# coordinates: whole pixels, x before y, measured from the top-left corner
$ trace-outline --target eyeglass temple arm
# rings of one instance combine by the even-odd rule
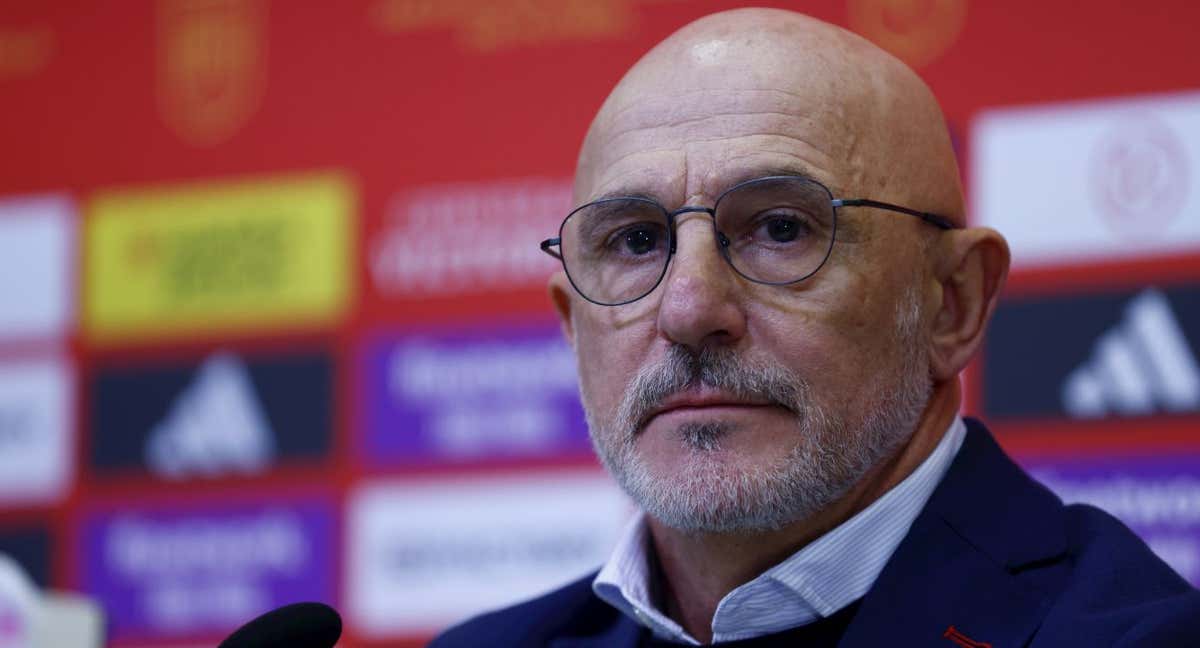
[[[550,248],[561,245],[561,238],[551,238],[542,241],[540,245],[541,250],[551,256],[561,261],[564,260],[560,252]]]
[[[834,207],[841,207],[860,206],[878,208],[898,212],[917,217],[932,225],[944,230],[953,229],[959,227],[943,217],[937,215],[883,202],[867,199],[834,199],[832,202]]]

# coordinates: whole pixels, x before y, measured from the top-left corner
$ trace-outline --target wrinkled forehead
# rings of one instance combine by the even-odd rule
[[[813,177],[838,190],[861,184],[866,162],[874,89],[870,77],[850,64],[843,47],[819,39],[791,44],[789,48],[769,47],[737,37],[714,37],[652,51],[624,78],[603,106],[586,138],[576,178],[576,199],[582,201],[616,193],[637,191],[640,186],[672,195],[654,196],[669,201],[701,194],[711,197],[736,182],[766,173],[792,172]]]
[[[693,90],[679,96],[645,98],[596,132],[577,176],[577,199],[591,199],[614,194],[668,193],[657,198],[669,201],[701,195],[711,198],[733,184],[756,176],[787,173],[810,176],[832,187],[853,183],[855,175],[846,162],[855,136],[842,128],[846,122],[837,105],[813,103],[780,90],[757,89],[736,91]]]

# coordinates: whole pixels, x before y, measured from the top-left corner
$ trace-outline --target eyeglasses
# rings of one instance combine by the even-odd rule
[[[653,291],[665,275],[672,255],[676,252],[675,217],[688,213],[707,213],[712,219],[715,239],[721,255],[739,275],[757,284],[790,285],[809,278],[821,268],[830,255],[836,235],[838,207],[870,207],[911,215],[943,230],[957,227],[944,217],[870,199],[834,199],[829,189],[813,179],[797,176],[768,176],[739,183],[721,194],[711,208],[687,205],[671,212],[654,200],[634,196],[605,198],[577,207],[562,221],[558,237],[542,241],[541,249],[562,262],[566,275],[579,295],[598,305],[614,306],[632,303]]]

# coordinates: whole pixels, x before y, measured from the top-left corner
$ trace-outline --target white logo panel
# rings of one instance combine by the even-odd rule
[[[64,196],[41,197],[0,201],[0,339],[39,337],[56,337],[66,332],[73,316],[73,295],[71,275],[74,267],[74,210],[71,202]]]
[[[544,593],[598,568],[607,558],[633,508],[611,480],[600,471],[581,473],[550,472],[533,475],[385,483],[366,486],[353,495],[348,518],[347,611],[358,629],[373,637],[432,632],[467,617]]]
[[[38,360],[34,361],[16,361],[0,364],[0,502],[38,502],[51,501],[62,495],[68,485],[72,464],[71,421],[71,373],[68,365],[58,360]]]
[[[1012,246],[1014,268],[1105,259],[1121,259],[1200,250],[1200,91],[1179,94],[1103,100],[1040,107],[988,110],[974,122],[971,135],[971,185],[973,222],[1001,230]]]

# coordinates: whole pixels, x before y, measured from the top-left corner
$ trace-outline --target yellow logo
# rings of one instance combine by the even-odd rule
[[[46,66],[54,51],[54,34],[49,28],[12,29],[2,28],[0,32],[0,79],[8,79],[34,76]]]
[[[325,325],[335,322],[348,305],[352,272],[352,225],[357,203],[350,183],[340,175],[324,174],[257,181],[231,182],[156,189],[104,192],[90,200],[85,228],[84,317],[88,336],[100,342],[153,336],[167,337],[285,325]]]
[[[158,96],[164,121],[185,141],[195,146],[211,146],[225,141],[241,128],[258,107],[265,87],[266,68],[265,27],[266,9],[263,0],[161,0],[159,7]]]
[[[933,61],[956,42],[965,23],[967,11],[967,0],[848,0],[849,27],[915,68],[921,67]]]
[[[558,41],[616,37],[629,32],[634,22],[632,0],[379,0],[371,8],[371,20],[380,30],[396,33],[441,29],[451,31],[465,49],[486,52],[517,46]]]

